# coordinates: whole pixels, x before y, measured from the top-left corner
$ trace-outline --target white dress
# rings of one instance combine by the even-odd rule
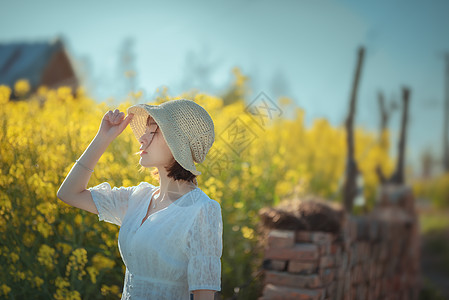
[[[198,187],[188,192],[166,207],[150,215],[141,226],[142,221],[145,216],[153,194],[159,188],[146,182],[141,182],[138,186],[113,188],[106,181],[89,189],[98,211],[99,220],[119,225],[118,245],[121,256],[126,267],[123,290],[121,299],[143,300],[152,299],[190,299],[190,291],[200,289],[221,290],[221,273],[222,235],[223,229],[221,207],[217,201],[211,199]]]

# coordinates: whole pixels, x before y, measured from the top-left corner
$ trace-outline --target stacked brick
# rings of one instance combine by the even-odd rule
[[[384,214],[374,213],[361,217],[350,216],[346,217],[338,234],[316,231],[271,229],[268,234],[267,243],[265,247],[265,268],[263,293],[259,300],[275,299],[334,300],[348,300],[361,299],[365,300],[392,299],[404,300],[417,299],[420,287],[419,278],[419,255],[417,239],[417,219],[409,214],[407,218],[386,218]]]

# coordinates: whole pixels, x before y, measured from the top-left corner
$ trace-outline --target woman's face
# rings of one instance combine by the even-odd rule
[[[172,163],[174,159],[170,149],[167,144],[157,124],[150,115],[147,120],[146,129],[144,135],[140,138],[141,150],[141,155],[140,164],[145,167],[156,167],[161,168],[168,165]]]

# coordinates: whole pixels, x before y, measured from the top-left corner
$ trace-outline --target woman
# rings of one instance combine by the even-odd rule
[[[159,105],[138,104],[128,108],[126,119],[120,110],[109,111],[104,115],[99,130],[91,143],[72,168],[59,189],[57,195],[63,202],[98,215],[100,221],[106,221],[120,226],[118,241],[119,250],[126,267],[122,299],[214,299],[215,291],[221,291],[222,219],[220,203],[209,198],[197,185],[196,176],[201,174],[195,167],[194,162],[202,163],[215,139],[213,121],[205,109],[191,100],[180,99],[166,102]],[[129,125],[141,145],[141,158],[140,163],[144,168],[156,167],[159,178],[159,187],[146,182],[140,182],[137,186],[113,188],[107,182],[85,189],[95,165],[110,143]]]

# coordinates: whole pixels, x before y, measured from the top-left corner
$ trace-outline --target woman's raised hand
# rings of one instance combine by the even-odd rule
[[[111,140],[111,141],[115,139],[118,135],[120,135],[129,123],[134,115],[133,114],[127,115],[125,119],[125,112],[120,112],[117,108],[113,111],[109,110],[103,117],[97,135],[101,135]]]

